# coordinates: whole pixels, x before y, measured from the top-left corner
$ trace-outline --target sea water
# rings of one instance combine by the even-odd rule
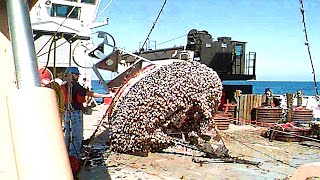
[[[253,85],[253,94],[262,94],[264,93],[266,88],[270,88],[272,90],[273,94],[281,94],[292,93],[296,94],[298,90],[302,90],[303,94],[307,96],[311,96],[316,95],[314,82],[304,81],[253,81],[226,81],[222,83],[224,84],[233,85],[231,84],[240,85]]]
[[[232,85],[252,85],[253,90],[253,94],[262,94],[264,93],[266,88],[270,88],[272,90],[273,94],[281,94],[292,93],[296,94],[298,90],[302,90],[304,95],[308,96],[312,96],[316,95],[315,88],[315,83],[310,81],[259,81],[224,81],[223,84]],[[104,87],[100,84],[98,80],[92,80],[92,88],[94,92],[103,93],[105,93]],[[96,101],[101,102],[102,100],[98,98]]]

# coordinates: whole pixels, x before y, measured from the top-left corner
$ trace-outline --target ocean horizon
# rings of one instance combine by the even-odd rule
[[[251,80],[249,81],[223,81],[223,84],[228,85],[252,85],[253,94],[262,94],[264,93],[266,88],[270,88],[272,90],[273,94],[276,94],[297,93],[298,90],[302,90],[303,94],[304,95],[308,96],[312,96],[316,95],[315,86],[313,81],[269,81],[255,80]],[[103,87],[100,83],[99,85],[99,80],[92,80],[92,87],[93,91],[100,93],[106,93]],[[318,86],[320,83],[317,82]]]

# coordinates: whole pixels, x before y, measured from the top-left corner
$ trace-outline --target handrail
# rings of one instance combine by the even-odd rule
[[[29,13],[29,10],[27,1],[17,0],[7,0],[7,10],[8,20],[10,32],[10,38],[12,43],[12,47],[15,65],[16,72],[17,84],[18,88],[23,87],[40,87],[40,79],[38,71],[37,59],[35,55],[35,48],[32,31]]]

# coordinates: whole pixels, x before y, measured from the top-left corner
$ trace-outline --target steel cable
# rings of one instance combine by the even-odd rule
[[[242,142],[234,137],[229,135],[224,132],[222,134],[226,135],[235,141],[239,142],[239,143],[248,148],[252,150],[262,154],[266,156],[271,158],[272,159],[276,160],[276,161],[289,166],[293,168],[296,168],[296,166],[293,166],[290,164],[276,158],[270,155],[255,149],[248,145]]]
[[[140,55],[142,51],[144,46],[148,40],[150,35],[151,35],[152,32],[155,27],[156,24],[162,12],[167,1],[168,0],[165,0],[157,16],[155,21],[154,21],[153,25],[150,30],[143,44],[142,45],[140,51],[139,49],[139,54],[137,55]]]
[[[303,2],[303,0],[299,0],[300,4],[301,5],[300,10],[302,17],[303,29],[305,37],[305,44],[307,47],[307,49],[311,65],[312,69],[313,78],[315,91],[317,96],[318,96],[318,91],[316,79],[316,75],[314,67],[312,58],[311,53],[308,37],[307,29],[305,19],[305,12]]]
[[[156,46],[167,43],[180,38],[187,36],[187,34],[183,34],[185,35],[182,35],[172,39],[159,43],[156,44]]]

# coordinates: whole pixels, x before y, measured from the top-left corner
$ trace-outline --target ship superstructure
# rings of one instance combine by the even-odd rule
[[[90,57],[86,55],[88,49],[93,48],[92,33],[92,29],[97,26],[107,25],[107,21],[99,23],[95,22],[96,17],[100,4],[100,0],[40,0],[35,5],[30,12],[31,23],[34,35],[36,54],[38,61],[38,67],[48,67],[53,73],[55,77],[62,77],[66,67],[73,66],[79,67],[81,75],[80,79],[85,78],[91,81],[91,68]]]

